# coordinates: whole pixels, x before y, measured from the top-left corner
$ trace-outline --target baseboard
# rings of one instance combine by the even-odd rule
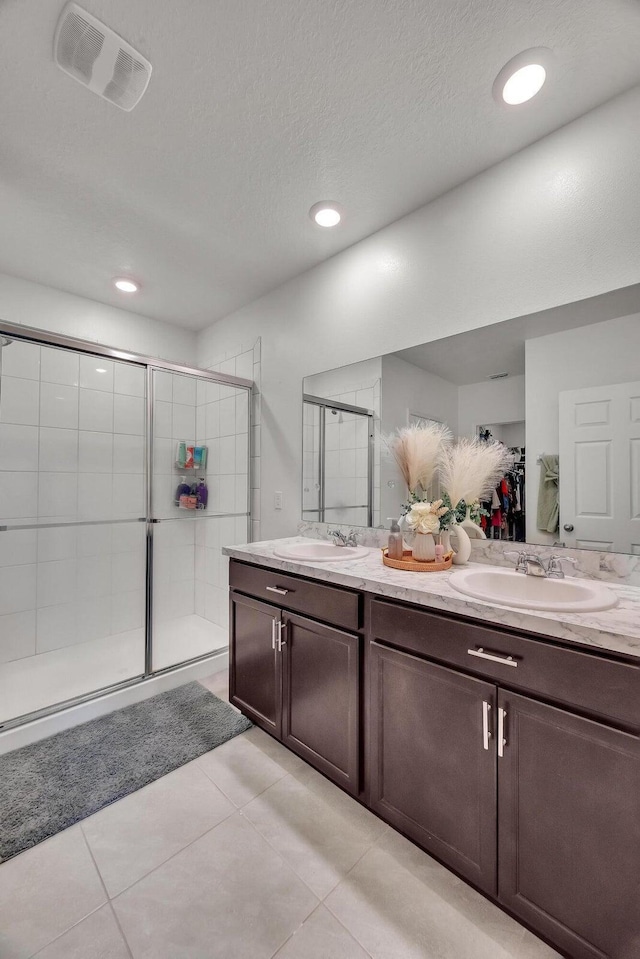
[[[98,696],[86,702],[72,706],[49,715],[10,729],[0,733],[0,755],[45,738],[63,730],[67,729],[186,683],[219,672],[228,670],[229,660],[228,650],[225,649],[197,662],[178,667],[160,675],[153,676],[125,688]]]

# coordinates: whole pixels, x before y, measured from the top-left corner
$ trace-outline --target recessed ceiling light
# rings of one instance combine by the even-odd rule
[[[498,102],[510,106],[520,105],[531,99],[540,91],[546,80],[552,52],[545,48],[534,48],[523,52],[510,60],[502,69],[497,76],[493,86],[493,95]]]
[[[533,63],[520,68],[508,79],[503,88],[502,95],[503,99],[507,104],[516,105],[527,101],[537,94],[544,84],[546,77],[546,70],[542,65]]]
[[[135,293],[140,289],[139,284],[132,280],[127,278],[115,278],[113,282],[115,286],[119,291],[127,293]]]
[[[101,373],[105,373],[108,371],[104,368],[96,368],[96,372]]]
[[[308,214],[317,225],[327,228],[335,226],[341,221],[342,216],[340,208],[334,201],[322,201],[313,205]]]

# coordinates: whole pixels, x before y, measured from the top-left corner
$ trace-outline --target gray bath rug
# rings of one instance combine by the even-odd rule
[[[8,859],[205,753],[251,727],[251,722],[197,682],[191,683],[62,732],[0,757],[0,860]]]

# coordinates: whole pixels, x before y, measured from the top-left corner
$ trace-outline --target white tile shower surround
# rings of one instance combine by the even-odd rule
[[[342,413],[334,417],[328,409],[326,420],[325,451],[325,502],[328,507],[344,507],[339,509],[330,508],[327,515],[332,524],[367,523],[366,508],[354,509],[349,507],[368,502],[368,436],[367,421],[350,413]],[[374,411],[374,427],[373,526],[379,524],[380,502],[380,424],[381,380],[377,378],[372,381],[352,382],[347,390],[337,393],[321,393],[329,400],[358,406]],[[317,484],[319,429],[315,407],[306,404],[303,411],[304,421],[303,483],[304,509],[310,516],[317,505]]]
[[[241,959],[513,959],[559,959],[558,954],[260,730],[253,729],[0,866],[0,955],[5,959]],[[203,684],[225,699],[226,675],[219,673]]]
[[[104,520],[103,525],[63,526],[0,533],[0,682],[9,695],[0,701],[11,718],[140,674],[143,654],[145,531],[144,524],[115,522],[144,515],[144,417],[145,373],[140,367],[17,341],[2,352],[0,407],[0,522],[33,524]],[[207,472],[211,511],[247,509],[248,396],[243,392],[160,370],[155,375],[156,394],[154,484],[156,513],[173,521],[155,527],[154,576],[155,656],[158,669],[225,645],[228,620],[227,561],[221,555],[221,543],[248,539],[247,519],[184,516],[172,505],[178,477],[174,464],[177,440],[206,441],[211,451]],[[240,364],[239,375],[251,377],[251,371]]]
[[[48,652],[3,663],[0,669],[0,721],[7,721],[129,679],[142,674],[144,670],[144,630],[140,628],[52,650]],[[162,669],[228,646],[228,630],[193,614],[157,623],[154,629],[154,670]],[[20,635],[12,632],[13,642],[20,643]],[[0,959],[5,959],[1,946],[2,940],[0,930]]]
[[[203,367],[218,372],[253,380],[251,419],[250,453],[251,457],[250,470],[251,510],[251,540],[260,539],[260,499],[261,471],[260,467],[261,445],[261,337],[249,344],[243,344],[235,351],[226,353],[220,356],[208,356],[201,360]],[[207,435],[215,435],[215,410],[209,410],[205,425]],[[202,391],[198,399],[198,406],[203,403]]]

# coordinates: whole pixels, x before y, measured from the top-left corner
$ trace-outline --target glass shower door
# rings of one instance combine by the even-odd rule
[[[221,552],[222,546],[249,539],[249,391],[201,376],[152,369],[153,474],[151,507],[153,548],[151,622],[152,668],[154,672],[228,647],[228,562]]]
[[[3,341],[0,361],[0,725],[144,675],[145,660],[145,523],[145,367],[69,349],[16,340]]]

